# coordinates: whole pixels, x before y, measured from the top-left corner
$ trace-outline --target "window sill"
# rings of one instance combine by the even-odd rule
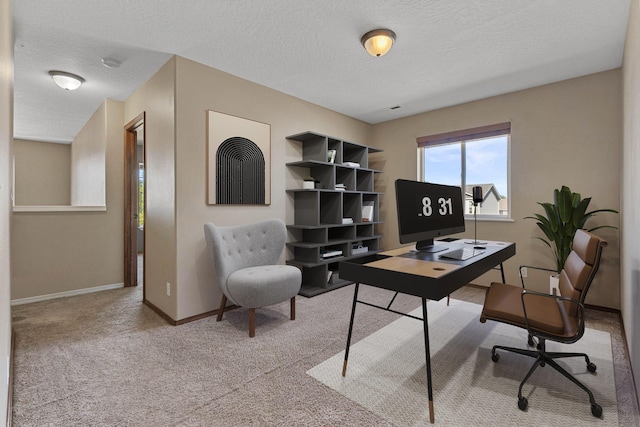
[[[480,222],[516,222],[513,218],[505,216],[493,216],[483,215],[482,217],[480,216],[477,217],[477,221]],[[474,221],[474,219],[473,215],[469,216],[470,215],[465,215],[465,221]]]
[[[19,206],[13,206],[13,213],[34,212],[103,212],[107,210],[105,206],[54,206],[34,205],[32,206],[23,205]]]

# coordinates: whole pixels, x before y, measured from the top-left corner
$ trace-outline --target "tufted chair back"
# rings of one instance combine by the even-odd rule
[[[283,251],[286,238],[286,226],[280,219],[273,219],[251,224],[225,227],[220,227],[210,222],[204,225],[205,239],[214,268],[214,279],[231,302],[238,303],[230,297],[227,287],[227,278],[234,272],[241,269],[251,267],[277,264]]]
[[[602,248],[606,245],[606,241],[595,235],[588,233],[581,229],[578,229],[573,239],[572,250],[564,264],[563,268],[559,275],[559,291],[562,296],[570,298],[583,304],[588,290],[598,269],[601,256]],[[563,304],[571,317],[577,317],[578,306],[566,301]]]

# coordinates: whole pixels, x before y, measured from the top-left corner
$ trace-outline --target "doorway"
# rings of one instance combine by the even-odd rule
[[[145,155],[145,133],[144,120],[145,116],[144,112],[125,126],[125,136],[124,193],[125,197],[124,214],[124,287],[134,287],[140,284],[142,289],[142,301],[146,300],[144,283],[145,261],[145,229],[144,225],[146,208],[145,196],[146,192]]]

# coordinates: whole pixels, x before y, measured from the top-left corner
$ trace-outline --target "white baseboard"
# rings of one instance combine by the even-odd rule
[[[114,289],[120,288],[124,287],[124,283],[118,283],[114,284],[111,284],[99,286],[68,291],[51,294],[37,296],[17,299],[11,300],[11,306],[37,302],[60,298],[79,295],[97,292]]]

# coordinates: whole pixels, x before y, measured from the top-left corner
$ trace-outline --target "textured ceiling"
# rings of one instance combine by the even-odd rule
[[[174,54],[190,59],[370,123],[376,123],[460,103],[616,68],[621,65],[630,0],[251,0],[14,0],[15,36],[15,137],[52,141],[70,141],[105,98],[124,100]],[[391,28],[399,38],[390,53],[380,58],[369,57],[360,44],[361,35],[374,28]],[[46,73],[53,68],[82,75],[87,81],[78,91],[70,92],[57,88]],[[122,62],[119,68],[105,68],[100,61],[105,56]]]

